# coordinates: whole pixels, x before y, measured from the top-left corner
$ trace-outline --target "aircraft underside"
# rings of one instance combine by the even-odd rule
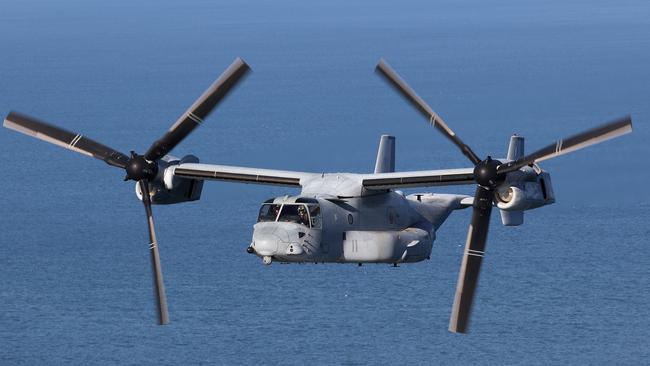
[[[296,243],[286,243],[286,254],[277,254],[271,257],[274,261],[285,263],[386,263],[391,264],[419,262],[430,258],[434,236],[424,230],[416,228],[408,228],[401,231],[345,231],[345,239],[335,246],[328,245],[328,253],[309,252],[305,251],[299,254],[290,253],[300,244]],[[265,256],[257,255],[263,258]]]

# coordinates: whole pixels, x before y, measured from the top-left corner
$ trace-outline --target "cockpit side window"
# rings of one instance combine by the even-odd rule
[[[260,210],[258,217],[258,222],[274,222],[277,218],[280,211],[281,205],[279,204],[263,204]]]
[[[296,223],[301,224],[308,227],[310,226],[309,219],[308,211],[305,205],[301,204],[284,204],[281,211],[278,221],[283,222],[292,222]]]
[[[321,220],[320,209],[319,205],[309,205],[308,208],[309,208],[311,227],[320,229],[321,227]]]

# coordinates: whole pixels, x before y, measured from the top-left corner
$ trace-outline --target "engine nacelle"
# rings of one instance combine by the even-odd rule
[[[502,210],[507,211],[521,211],[528,210],[554,203],[555,199],[551,183],[550,176],[547,172],[541,170],[534,175],[534,179],[518,180],[508,180],[500,187],[496,190],[497,207]]]
[[[173,166],[183,163],[199,163],[199,159],[192,155],[188,155],[180,159],[167,155],[158,161],[158,174],[154,180],[149,183],[149,189],[151,193],[151,202],[154,204],[172,204],[199,200],[201,195],[203,184],[202,180],[189,179],[177,177],[173,175],[173,169],[167,169]],[[142,193],[138,184],[136,183],[135,188],[138,199],[142,200]]]

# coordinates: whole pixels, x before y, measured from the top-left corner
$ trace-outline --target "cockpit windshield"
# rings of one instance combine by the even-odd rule
[[[309,220],[308,211],[305,205],[301,204],[283,204],[281,212],[278,221],[283,222],[292,222],[297,223],[310,227]]]
[[[276,204],[268,203],[261,206],[258,218],[258,222],[291,222],[300,224],[307,227],[320,228],[320,209],[318,205],[311,204],[307,205],[303,204]]]
[[[273,222],[277,220],[278,213],[280,212],[281,204],[263,204],[260,210],[258,218],[258,222]]]

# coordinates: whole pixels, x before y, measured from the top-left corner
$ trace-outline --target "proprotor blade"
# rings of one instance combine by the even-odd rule
[[[436,114],[426,102],[421,98],[417,94],[383,59],[381,59],[375,69],[378,74],[382,76],[408,101],[423,115],[428,119],[430,123],[436,128],[445,136],[452,141],[473,164],[478,164],[481,160],[472,150],[469,146],[464,143],[447,125],[440,116]]]
[[[227,69],[194,103],[174,124],[166,134],[152,145],[145,155],[146,160],[153,161],[159,159],[168,153],[179,143],[197,127],[237,84],[250,70],[249,66],[240,58],[237,58]]]
[[[15,112],[10,112],[5,119],[3,125],[8,128],[44,141],[49,142],[70,150],[105,161],[108,165],[124,168],[129,160],[128,156],[111,148],[94,141],[80,134],[74,133],[61,128]]]
[[[159,323],[162,325],[169,324],[169,319],[165,291],[157,241],[154,226],[148,182],[145,180],[140,180],[139,183],[142,195],[142,200],[146,211],[150,242],[150,246],[149,246],[151,257],[154,285],[154,290],[157,301],[157,307],[159,318]]]
[[[472,217],[465,248],[463,259],[460,270],[449,326],[449,331],[454,332],[463,333],[467,332],[475,290],[479,279],[480,269],[485,250],[494,193],[492,190],[478,186],[475,194]]]
[[[629,133],[632,131],[632,123],[630,115],[600,126],[558,141],[524,157],[511,162],[500,165],[497,170],[498,174],[503,174],[517,170],[527,165],[556,157],[571,152]]]

